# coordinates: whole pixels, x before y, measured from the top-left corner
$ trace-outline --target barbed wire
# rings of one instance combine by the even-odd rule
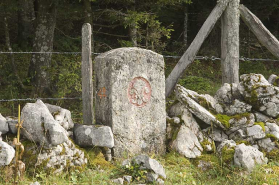
[[[7,102],[22,101],[29,101],[44,100],[75,100],[80,99],[80,100],[83,98],[79,97],[67,97],[63,98],[33,98],[17,99],[0,99],[0,102]]]
[[[4,52],[0,51],[0,54],[64,54],[75,55],[79,55],[83,52]],[[279,60],[271,59],[252,58],[250,58],[241,56],[239,59],[241,61],[260,61],[275,62],[279,62]],[[196,55],[195,60],[210,60],[214,61],[217,60],[221,60],[221,58],[220,57],[212,56],[197,56]],[[182,57],[183,56],[167,55],[163,55],[164,58],[171,58],[178,59]],[[94,55],[98,55],[102,53],[100,53],[91,53]]]

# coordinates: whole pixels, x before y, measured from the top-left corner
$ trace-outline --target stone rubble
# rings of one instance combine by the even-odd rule
[[[0,166],[5,166],[10,164],[15,155],[15,149],[11,146],[5,142],[1,140],[0,141]]]
[[[179,102],[172,105],[168,110],[167,127],[167,131],[168,145],[174,150],[188,158],[196,158],[205,152],[211,152],[215,150],[214,147],[217,147],[217,153],[221,152],[223,147],[231,148],[235,151],[235,156],[231,164],[235,164],[248,170],[251,171],[256,164],[266,164],[268,159],[263,157],[262,152],[268,154],[274,151],[279,151],[279,147],[274,140],[279,139],[279,88],[276,81],[279,77],[272,75],[268,82],[261,74],[245,74],[240,76],[240,84],[224,84],[216,93],[213,100],[211,96],[207,95],[202,95],[178,85],[175,87],[176,98]],[[216,108],[216,105],[221,105],[222,108]],[[214,150],[207,150],[210,146]],[[247,152],[250,156],[246,155],[243,151]],[[251,162],[255,159],[255,163]]]

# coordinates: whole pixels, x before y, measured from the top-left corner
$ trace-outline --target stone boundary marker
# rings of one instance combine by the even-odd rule
[[[165,153],[166,116],[165,107],[165,87],[164,64],[163,56],[152,51],[134,47],[132,48],[122,48],[111,50],[96,57],[94,67],[95,73],[96,104],[95,109],[96,123],[106,125],[111,127],[115,138],[115,146],[113,149],[113,156],[118,157],[129,154],[150,153],[156,153],[160,154]]]

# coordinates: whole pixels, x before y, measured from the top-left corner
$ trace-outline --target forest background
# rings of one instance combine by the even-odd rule
[[[81,97],[81,28],[84,23],[90,23],[93,29],[92,46],[94,53],[98,54],[118,47],[139,47],[152,50],[165,56],[166,72],[166,78],[180,57],[167,57],[171,56],[181,56],[190,44],[206,19],[216,4],[216,0],[1,0],[0,5],[0,59],[0,99],[8,99],[50,97],[62,98],[67,97]],[[251,58],[268,59],[275,59],[259,42],[242,20],[240,26],[240,56],[246,57],[245,61],[240,61],[240,74],[249,73],[261,73],[267,78],[271,73],[278,74],[279,61],[272,61],[264,60],[260,62]],[[221,85],[221,69],[220,60],[197,60],[189,66],[179,83],[190,89],[203,93],[213,94]],[[243,0],[240,2],[247,7],[257,16],[276,38],[279,38],[279,0]],[[221,21],[218,21],[211,33],[206,40],[198,54],[199,56],[220,57],[221,49]],[[49,103],[58,104],[74,112],[73,117],[79,121],[82,113],[81,99],[75,100],[63,100],[55,101],[49,100]],[[16,114],[16,102],[0,101],[0,112],[6,116]],[[2,52],[28,52],[11,54]],[[48,53],[53,51],[62,53]]]

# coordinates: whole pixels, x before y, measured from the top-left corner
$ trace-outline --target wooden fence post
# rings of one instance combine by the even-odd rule
[[[240,8],[240,14],[242,19],[255,35],[262,45],[264,45],[275,57],[279,58],[279,42],[275,36],[266,28],[258,18],[243,5],[240,5],[239,10]]]
[[[89,23],[85,23],[82,27],[82,94],[83,114],[83,124],[90,125],[94,123],[94,119],[93,100],[93,89],[92,72],[92,68],[91,39],[92,30],[91,32],[91,26]]]
[[[202,44],[209,34],[218,20],[219,19],[226,8],[228,3],[233,0],[219,0],[217,4],[210,14],[209,16],[204,23],[193,41],[186,51],[180,59],[166,80],[166,88],[165,92],[167,97],[170,95],[175,86],[178,81],[178,80],[181,75],[185,70],[189,64],[193,62],[196,56],[196,55]]]
[[[239,83],[239,26],[240,22],[239,13],[239,0],[233,0],[229,2],[229,3],[221,18],[221,29],[222,27],[221,36],[221,53],[222,83]]]

